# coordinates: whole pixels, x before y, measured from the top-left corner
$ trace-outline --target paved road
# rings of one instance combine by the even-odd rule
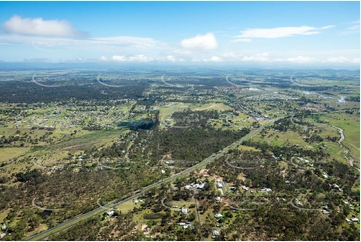
[[[259,132],[264,128],[279,119],[284,117],[280,117],[275,119],[270,120],[266,123],[258,128],[252,131],[248,134],[239,140],[226,147],[221,151],[217,154],[212,155],[205,159],[201,162],[196,165],[162,180],[143,188],[136,193],[134,193],[130,196],[120,201],[119,200],[111,202],[106,205],[102,207],[97,208],[89,212],[82,215],[76,217],[72,219],[40,233],[36,235],[29,237],[27,241],[45,240],[49,236],[65,230],[73,226],[78,222],[96,215],[101,214],[112,208],[122,204],[132,199],[137,197],[141,194],[153,188],[161,186],[161,184],[167,183],[180,177],[188,176],[191,172],[201,168],[212,162],[216,159],[228,153],[229,150],[234,149],[239,145],[245,140],[252,137]]]

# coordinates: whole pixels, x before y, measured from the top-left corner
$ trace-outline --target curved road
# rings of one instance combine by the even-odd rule
[[[293,200],[296,198],[293,198],[290,202],[291,206],[292,206],[297,209],[301,211],[321,211],[321,209],[308,209],[297,207],[297,206],[293,204]]]

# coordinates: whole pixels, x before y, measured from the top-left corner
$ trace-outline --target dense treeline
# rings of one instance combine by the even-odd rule
[[[220,115],[219,111],[214,110],[208,111],[193,111],[189,109],[188,109],[181,112],[175,112],[172,114],[172,118],[176,121],[175,125],[178,126],[193,126],[191,127],[199,126],[203,128],[207,128],[207,123],[209,119],[219,119]]]
[[[155,129],[153,134],[153,140],[154,154],[160,159],[161,155],[171,153],[173,159],[186,160],[193,160],[200,161],[230,144],[248,134],[250,130],[247,128],[237,131],[224,130],[211,128],[206,129],[195,127],[197,128],[185,129],[169,129],[165,131],[160,131],[159,129]]]
[[[130,84],[123,87],[117,88],[104,86],[98,83],[88,83],[81,85],[67,85],[50,88],[37,85],[35,83],[23,82],[12,82],[0,82],[0,102],[19,103],[24,102],[28,103],[41,102],[47,103],[66,100],[73,98],[79,100],[104,100],[125,98],[134,99],[142,97],[142,93],[150,84],[146,82],[134,81],[124,84]]]

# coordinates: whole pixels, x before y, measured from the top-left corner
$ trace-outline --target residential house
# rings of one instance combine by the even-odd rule
[[[188,213],[188,209],[184,207],[182,207],[181,211],[183,214],[187,214]]]

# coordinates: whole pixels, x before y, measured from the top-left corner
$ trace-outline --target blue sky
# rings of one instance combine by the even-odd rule
[[[7,62],[21,61],[34,62],[87,62],[150,63],[154,62],[165,63],[216,63],[282,65],[286,64],[301,65],[348,66],[359,66],[360,48],[359,30],[360,2],[0,2],[0,60]]]

